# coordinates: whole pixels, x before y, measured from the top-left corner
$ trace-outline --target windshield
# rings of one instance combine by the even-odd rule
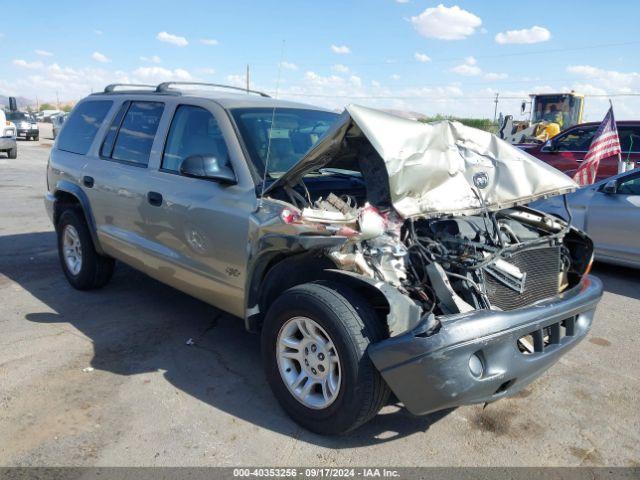
[[[11,112],[7,114],[7,119],[14,122],[19,121],[29,121],[31,120],[28,114],[21,112]]]
[[[536,123],[543,121],[558,123],[562,130],[579,123],[579,119],[582,102],[582,98],[571,95],[538,95],[535,99],[532,114],[532,122]]]
[[[254,108],[252,109],[239,109],[231,110],[252,161],[259,171],[263,172],[266,161],[269,141],[269,132],[273,118],[273,127],[271,133],[271,145],[267,170],[270,176],[278,176],[287,171],[302,158],[305,154],[329,128],[339,115],[331,112],[307,109],[276,108],[274,117],[274,108]]]

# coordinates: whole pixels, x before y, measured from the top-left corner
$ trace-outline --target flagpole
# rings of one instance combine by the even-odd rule
[[[618,156],[617,171],[618,174],[623,173],[625,170],[625,165],[622,160],[621,152],[620,152],[616,155]],[[610,105],[610,107],[613,113],[613,106],[612,101],[613,100],[609,99]],[[616,124],[616,132],[617,130],[617,122]],[[615,119],[615,114],[614,117]]]

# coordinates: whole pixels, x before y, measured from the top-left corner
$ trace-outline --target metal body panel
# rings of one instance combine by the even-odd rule
[[[640,175],[640,169],[637,169],[612,176],[591,185],[586,186],[567,196],[567,201],[571,211],[573,226],[587,233],[593,241],[595,248],[595,258],[600,261],[636,268],[640,268],[640,196],[617,193],[609,194],[601,191],[605,184],[613,180],[619,181],[630,176]],[[532,204],[531,206],[548,213],[554,214],[568,221],[567,214],[561,198],[556,197]]]
[[[456,406],[493,401],[516,392],[541,375],[586,335],[590,328],[596,306],[602,294],[602,284],[597,278],[585,276],[580,284],[552,299],[510,312],[479,311],[438,318],[442,322],[441,330],[430,336],[425,336],[422,324],[411,332],[385,340],[369,347],[369,356],[395,394],[413,414],[423,414]],[[518,350],[517,339],[569,318],[575,318],[573,334],[562,337],[558,342],[547,345],[543,351],[525,355]],[[475,377],[469,366],[470,358],[474,353],[483,361],[483,374]]]

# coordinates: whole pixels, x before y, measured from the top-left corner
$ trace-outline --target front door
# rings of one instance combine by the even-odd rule
[[[161,280],[237,316],[244,316],[244,293],[248,252],[247,246],[250,215],[255,208],[256,202],[254,187],[244,182],[231,185],[205,179],[180,175],[180,165],[185,158],[194,155],[213,157],[237,170],[230,158],[228,144],[220,128],[220,122],[224,121],[224,113],[211,103],[193,100],[193,103],[178,103],[172,116],[159,166],[151,171],[148,188],[157,198],[157,203],[146,203],[140,211],[144,220],[144,237],[156,246],[157,261],[162,265],[158,273]]]
[[[619,178],[616,193],[604,193],[603,189],[604,185],[594,194],[589,204],[585,226],[587,232],[595,243],[597,256],[603,259],[607,257],[615,258],[634,263],[640,263],[640,170]]]

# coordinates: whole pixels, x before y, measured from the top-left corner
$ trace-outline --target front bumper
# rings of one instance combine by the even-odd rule
[[[574,287],[551,299],[542,301],[526,308],[509,311],[479,311],[440,318],[442,325],[438,332],[430,336],[424,336],[424,324],[420,325],[408,333],[382,341],[369,347],[369,356],[393,392],[412,414],[419,415],[461,405],[490,402],[517,392],[541,375],[563,355],[583,339],[590,329],[597,304],[602,295],[602,284],[596,277],[586,276]],[[518,339],[529,335],[535,351],[526,355],[518,349]],[[474,359],[475,376],[470,367],[470,359],[475,353],[482,366],[482,373],[478,375],[478,360]]]
[[[39,136],[39,131],[38,129],[24,128],[17,128],[17,136],[20,137],[35,136]]]

